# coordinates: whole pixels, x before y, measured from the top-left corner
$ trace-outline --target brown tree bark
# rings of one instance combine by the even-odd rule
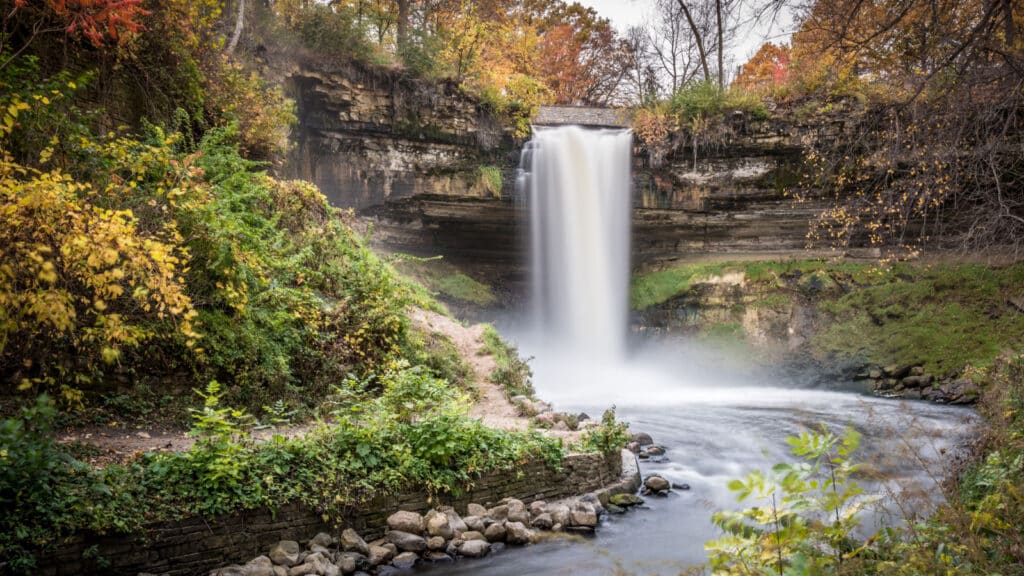
[[[689,9],[684,0],[678,0],[680,7],[683,11],[695,40],[698,50],[701,64],[706,81],[710,81],[711,77],[710,70],[708,65],[706,49],[705,50],[703,38]]]

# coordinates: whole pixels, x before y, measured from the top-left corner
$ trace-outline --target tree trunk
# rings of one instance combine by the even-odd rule
[[[398,6],[397,33],[397,47],[400,52],[405,49],[408,39],[409,13],[409,4],[410,0],[397,0]]]
[[[679,5],[685,15],[689,26],[694,36],[697,46],[700,60],[706,81],[711,81],[711,76],[707,60],[707,56],[702,37],[689,9],[684,0],[678,0]]]
[[[244,20],[245,0],[238,0],[239,4],[235,27],[230,41],[226,49],[226,54],[232,54],[236,48],[244,27]]]
[[[720,91],[724,89],[724,58],[723,54],[724,48],[724,36],[722,10],[722,0],[716,0],[715,4],[717,25],[717,49],[718,71],[718,82]]]

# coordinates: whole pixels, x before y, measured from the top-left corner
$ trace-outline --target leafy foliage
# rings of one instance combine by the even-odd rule
[[[580,440],[580,446],[586,451],[593,451],[605,454],[617,454],[632,438],[628,428],[628,423],[616,421],[615,407],[614,406],[603,412],[601,421],[598,426],[587,429]]]
[[[483,333],[484,347],[494,358],[496,365],[490,376],[493,381],[503,386],[507,396],[512,397],[520,395],[532,397],[535,392],[531,382],[532,372],[527,361],[519,357],[517,349],[504,341],[493,326],[485,325]]]

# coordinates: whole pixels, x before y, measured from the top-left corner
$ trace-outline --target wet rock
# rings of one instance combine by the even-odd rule
[[[392,561],[393,566],[399,569],[408,569],[413,567],[419,559],[418,555],[410,551],[411,552],[404,552],[395,557]]]
[[[341,534],[340,543],[342,550],[358,552],[364,555],[369,555],[369,546],[361,536],[354,530],[350,528],[346,528]]]
[[[382,546],[371,545],[369,548],[368,560],[371,565],[375,566],[388,563],[395,555],[393,551]]]
[[[613,504],[609,504],[607,509],[608,513],[613,514],[622,514],[627,511],[623,508]]]
[[[398,530],[392,530],[387,533],[386,538],[401,551],[408,552],[423,552],[427,547],[427,542],[423,537],[410,533]]]
[[[485,538],[489,542],[496,542],[505,540],[507,533],[506,527],[500,523],[494,523],[487,527],[484,533]]]
[[[632,440],[638,443],[641,447],[653,444],[653,439],[649,434],[642,432],[637,433],[633,434]]]
[[[422,534],[425,528],[423,517],[418,513],[407,511],[398,511],[387,518],[387,524],[389,529],[413,534]]]
[[[626,449],[635,454],[640,453],[641,447],[639,443],[635,441],[631,441],[626,444]]]
[[[440,551],[445,550],[447,546],[447,542],[443,537],[439,536],[431,536],[427,541],[427,548],[432,551]]]
[[[289,540],[282,540],[272,546],[268,555],[271,560],[276,564],[287,567],[298,565],[301,548],[297,542]]]
[[[609,499],[609,504],[621,507],[629,507],[639,505],[644,503],[643,499],[633,494],[621,493],[623,494],[614,494]]]
[[[665,454],[666,450],[664,447],[656,445],[652,445],[647,447],[645,451],[648,455],[653,456],[661,456]]]
[[[687,491],[691,489],[690,485],[686,483],[672,483],[672,488],[678,490]]]
[[[469,531],[462,534],[462,540],[466,541],[475,540],[487,540],[483,533],[475,531]]]
[[[658,475],[652,475],[644,480],[644,487],[653,494],[660,494],[667,493],[671,488],[669,481]]]
[[[467,505],[467,514],[470,516],[483,517],[487,515],[487,508],[475,503],[471,503]]]
[[[491,543],[489,547],[490,553],[499,553],[506,549],[506,544],[502,542],[494,542],[496,543]]]
[[[530,543],[533,539],[533,532],[526,527],[522,522],[510,522],[505,525],[507,531],[506,542],[510,544],[515,544],[522,545]]]
[[[553,520],[551,515],[547,513],[543,513],[534,518],[531,522],[531,526],[543,530],[551,530],[554,524]]]
[[[464,556],[472,558],[479,558],[487,555],[490,551],[490,544],[484,540],[473,539],[465,541],[458,549],[459,553]]]

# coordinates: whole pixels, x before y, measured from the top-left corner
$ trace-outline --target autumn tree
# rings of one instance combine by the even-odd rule
[[[980,250],[995,246],[1019,254],[1024,244],[1024,136],[1021,124],[1024,113],[1024,47],[1019,40],[1024,11],[1001,1],[893,0],[865,3],[849,0],[821,0],[806,8],[799,33],[793,37],[793,79],[817,98],[837,99],[854,95],[868,103],[864,112],[849,125],[848,133],[833,141],[821,140],[808,154],[808,171],[803,190],[822,189],[833,198],[833,206],[817,220],[811,238],[844,246],[863,242],[914,252],[939,238],[954,238],[961,249]]]
[[[734,81],[735,85],[747,90],[765,93],[786,83],[789,77],[790,49],[788,45],[779,45],[769,42],[761,46],[757,53],[747,62],[742,66],[738,75]]]

